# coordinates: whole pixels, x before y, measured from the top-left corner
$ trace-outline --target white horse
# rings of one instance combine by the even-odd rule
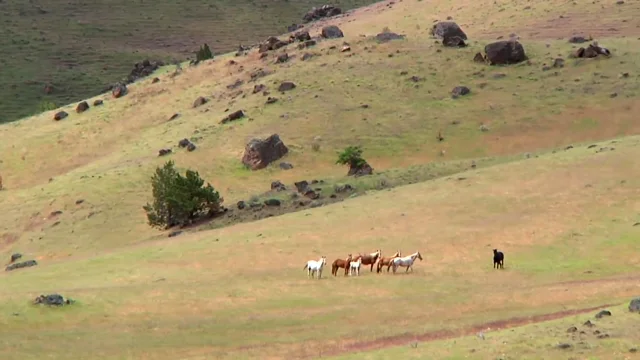
[[[351,261],[350,264],[350,275],[353,276],[354,274],[355,273],[358,277],[359,275],[360,269],[362,264],[362,260],[359,256],[357,261]]]
[[[405,257],[400,257],[394,258],[391,260],[391,264],[393,268],[393,273],[396,273],[397,268],[400,267],[405,267],[407,268],[405,272],[409,271],[410,268],[413,273],[413,269],[412,267],[414,262],[416,258],[420,259],[422,261],[423,259],[420,253],[418,252],[415,253]]]
[[[306,269],[308,272],[308,277],[312,279],[317,272],[317,278],[320,279],[321,277],[323,268],[326,263],[326,258],[327,257],[323,256],[318,260],[309,260],[303,269]]]

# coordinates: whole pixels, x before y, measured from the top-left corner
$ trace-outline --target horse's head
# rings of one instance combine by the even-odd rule
[[[417,258],[419,258],[422,262],[423,259],[420,253],[421,252],[417,252]]]
[[[493,249],[493,253],[496,254],[497,253],[497,249]]]
[[[348,254],[347,258],[346,259],[347,262],[350,262],[351,261],[353,257],[352,258],[352,254]]]
[[[326,256],[322,256],[321,260],[321,264],[324,265],[326,264]]]
[[[382,254],[381,249],[378,249],[374,255],[374,256],[376,259],[382,257]]]
[[[397,251],[391,258],[401,257],[400,256],[400,251]]]

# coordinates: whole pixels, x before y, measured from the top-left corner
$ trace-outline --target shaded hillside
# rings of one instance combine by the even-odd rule
[[[218,53],[232,50],[240,44],[254,43],[268,36],[284,33],[288,25],[301,22],[302,17],[310,8],[324,4],[311,0],[248,0],[196,1],[192,0],[128,1],[123,0],[90,2],[76,0],[47,2],[42,0],[23,1],[15,0],[2,0],[0,5],[0,49],[2,53],[0,77],[0,123],[14,120],[38,112],[52,103],[58,106],[97,94],[107,85],[124,77],[131,71],[133,64],[146,58],[169,60],[187,58],[205,41]],[[369,0],[328,1],[337,5],[344,10],[374,2]],[[52,90],[48,95],[44,88],[50,84]]]

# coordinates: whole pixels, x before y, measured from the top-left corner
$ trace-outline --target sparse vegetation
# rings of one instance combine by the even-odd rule
[[[202,61],[206,60],[213,59],[213,55],[210,48],[209,48],[208,44],[205,43],[203,47],[202,45],[199,50],[195,53],[197,62],[198,61]]]
[[[153,203],[143,207],[147,214],[149,225],[156,227],[167,228],[178,225],[182,226],[187,225],[202,216],[212,216],[218,212],[223,201],[218,192],[208,183],[204,187],[204,181],[196,171],[186,170],[186,175],[182,176],[175,168],[173,161],[168,161],[162,168],[158,167],[152,179],[152,185]]]
[[[640,54],[635,3],[515,2],[388,1],[304,28],[314,40],[287,44],[289,35],[279,35],[278,51],[251,49],[224,54],[218,49],[230,39],[265,39],[283,29],[282,19],[307,0],[278,7],[279,0],[254,2],[260,16],[238,3],[193,4],[190,0],[171,3],[183,11],[168,11],[162,0],[144,13],[139,2],[127,3],[131,13],[114,24],[105,21],[104,3],[64,5],[80,12],[93,5],[90,22],[63,13],[59,4],[40,5],[4,0],[1,7],[24,13],[4,23],[2,31],[20,22],[25,30],[3,38],[18,41],[44,28],[85,33],[80,57],[63,35],[52,49],[30,41],[27,51],[53,60],[63,79],[42,77],[32,89],[61,108],[0,127],[0,171],[8,188],[0,193],[0,256],[6,263],[17,253],[38,264],[0,273],[0,338],[0,358],[83,358],[89,352],[103,359],[223,359],[310,358],[343,355],[349,358],[572,358],[619,356],[640,340],[631,330],[637,320],[610,306],[612,315],[586,322],[576,318],[563,325],[540,322],[555,312],[628,302],[639,276],[637,194],[640,187],[639,86]],[[128,87],[128,94],[117,99],[109,92],[86,102],[105,101],[79,114],[72,103],[56,97],[68,89],[65,76],[85,85],[102,81],[123,62],[129,67],[149,51],[158,56],[171,56],[179,48],[185,55],[207,41],[217,58],[199,66],[183,65],[180,76],[174,76],[174,62]],[[304,277],[304,261],[326,255],[328,261],[378,249],[387,257],[399,250],[404,256],[419,250],[424,257],[409,274],[363,273],[357,278],[334,277],[311,282]],[[489,66],[481,54],[486,43],[520,35],[529,60],[510,66]],[[276,133],[286,141],[288,152],[265,167],[252,171],[244,159],[252,139]],[[450,17],[470,35],[465,47],[451,47],[428,37],[430,25]],[[590,33],[615,56],[568,58],[579,46],[566,40],[574,32]],[[36,295],[56,293],[79,300],[73,306],[56,309],[28,304]],[[27,85],[27,73],[41,74],[40,56],[3,86],[4,92]],[[345,39],[318,39],[324,25],[339,25]],[[508,256],[503,270],[494,270],[489,258],[494,247]],[[161,232],[168,224],[185,225],[222,208],[214,220]],[[375,164],[357,174],[345,174],[336,162],[346,165]],[[464,84],[474,94],[454,101],[451,89]],[[0,81],[14,71],[17,60],[5,57]],[[386,23],[404,40],[376,36]],[[224,118],[240,109],[247,119],[221,124]],[[88,40],[93,31],[104,34],[104,44]],[[297,85],[282,95],[277,88],[283,82]],[[197,145],[197,152],[180,146],[184,138]],[[180,208],[178,221],[169,210],[171,203]],[[159,181],[155,190],[147,180],[154,173]],[[286,64],[274,63],[285,51],[289,56]],[[532,327],[497,330],[536,321]],[[203,96],[207,103],[194,108],[194,99]],[[229,7],[244,17],[224,15]],[[18,45],[1,48],[14,55]],[[129,48],[141,50],[132,60]],[[17,99],[11,107],[33,100]],[[67,115],[55,122],[57,112]]]
[[[352,168],[359,168],[366,164],[366,160],[362,157],[363,151],[359,146],[349,146],[338,154],[338,158],[335,164],[344,165],[348,165]]]

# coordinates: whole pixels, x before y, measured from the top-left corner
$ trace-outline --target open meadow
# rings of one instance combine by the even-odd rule
[[[639,315],[625,309],[631,299],[640,296],[640,163],[640,101],[640,5],[634,2],[574,1],[385,1],[304,27],[315,37],[325,25],[338,25],[345,38],[319,40],[317,45],[301,49],[294,43],[261,57],[256,48],[243,55],[227,54],[197,65],[167,66],[147,78],[128,86],[128,94],[116,99],[107,93],[87,100],[90,109],[76,114],[77,103],[0,126],[0,256],[8,260],[14,252],[38,261],[37,266],[0,273],[0,359],[72,358],[131,359],[303,359],[333,356],[346,359],[427,358],[513,359],[628,358],[640,339],[629,332]],[[181,170],[194,169],[220,192],[229,211],[224,216],[184,229],[178,236],[149,227],[142,206],[151,200],[150,176],[169,159]],[[377,273],[364,266],[359,277],[331,276],[331,264],[335,259],[379,249],[388,257],[399,249],[404,257],[418,251],[423,255],[410,273]],[[247,141],[278,133],[289,153],[263,170],[249,171],[241,162]],[[524,47],[529,61],[507,66],[492,66],[472,61],[486,44],[513,34]],[[446,48],[429,35],[433,22],[450,17],[468,34],[468,48]],[[351,145],[361,146],[374,174],[357,178],[346,176],[348,167],[335,164],[338,152]],[[566,41],[571,35],[591,36],[612,53],[591,59],[569,57],[580,45]],[[316,180],[320,199],[301,205],[293,182]],[[60,308],[31,305],[37,295],[58,293],[76,301]],[[327,256],[322,279],[308,279],[304,263]],[[283,202],[278,208],[237,209],[237,201],[259,202],[273,197]],[[583,334],[581,325],[604,307],[614,313]],[[505,252],[504,269],[492,269],[492,249]],[[385,29],[406,36],[386,43],[375,39]],[[467,86],[471,93],[454,99],[450,93],[455,86]],[[245,117],[222,125],[222,118],[239,109]],[[197,146],[193,152],[177,146],[185,137]],[[287,80],[297,86],[283,93],[276,89]],[[286,191],[271,191],[271,182],[285,183]],[[70,114],[64,120],[52,120],[61,109]],[[347,184],[355,189],[342,194],[336,186]],[[289,60],[276,64],[277,56],[287,52]],[[164,147],[173,150],[168,156],[157,156]],[[576,334],[565,332],[570,325],[580,328]],[[609,335],[606,339],[593,334],[596,329]],[[290,170],[279,166],[281,160],[292,165]],[[207,102],[193,106],[200,95]]]

